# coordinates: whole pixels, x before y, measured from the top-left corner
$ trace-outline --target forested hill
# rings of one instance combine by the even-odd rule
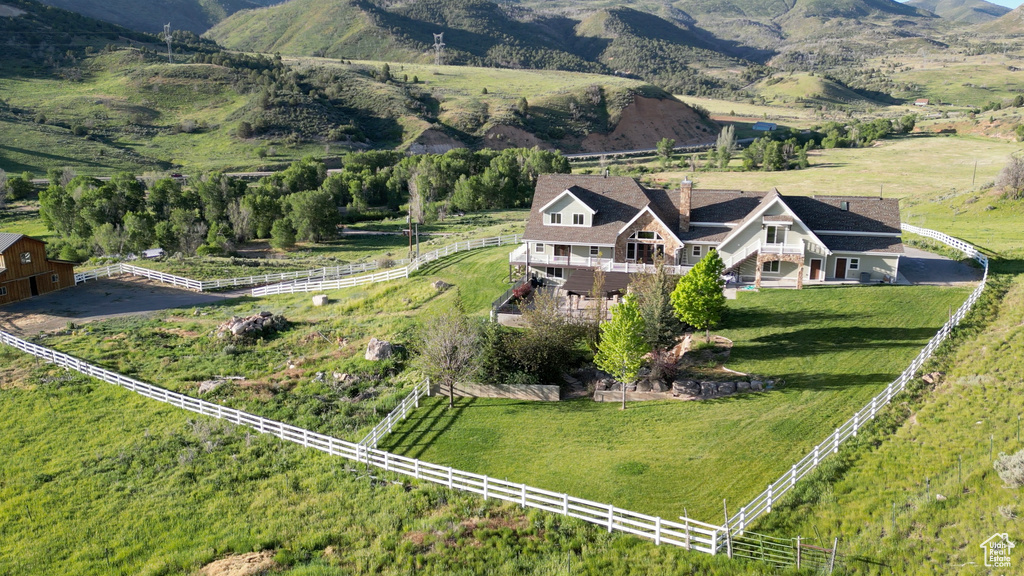
[[[911,0],[906,4],[919,8],[927,10],[951,21],[966,23],[980,23],[994,20],[1008,13],[1012,9],[982,0]]]
[[[255,8],[278,3],[283,0],[42,0],[45,4],[77,12],[87,16],[136,30],[151,32],[161,32],[165,24],[170,23],[174,29],[188,30],[200,34],[231,14],[240,10]]]
[[[731,79],[726,75],[706,76],[702,70],[708,66],[745,70],[751,63],[723,53],[730,45],[696,29],[687,29],[654,15],[628,9],[603,10],[587,16],[582,22],[573,18],[538,14],[521,7],[500,6],[487,0],[422,0],[385,6],[362,0],[293,0],[288,3],[259,10],[238,13],[214,27],[206,36],[231,49],[341,58],[432,62],[434,33],[444,33],[445,63],[513,68],[529,68],[606,73],[626,73],[671,89],[699,95],[737,89],[744,80],[737,75]]]
[[[156,42],[156,37],[84,16],[78,13],[48,6],[32,0],[1,0],[0,5],[0,51],[3,55],[0,59],[0,74],[7,75],[45,69],[49,71],[66,72],[73,68],[78,58],[85,54],[86,49],[98,50],[109,44]]]

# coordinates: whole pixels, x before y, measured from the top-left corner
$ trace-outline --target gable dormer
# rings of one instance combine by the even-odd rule
[[[597,212],[587,204],[570,188],[565,190],[545,205],[540,208],[544,226],[563,226],[592,227],[594,223],[594,217]]]

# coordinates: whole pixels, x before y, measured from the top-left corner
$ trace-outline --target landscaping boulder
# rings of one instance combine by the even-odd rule
[[[255,338],[285,328],[288,321],[282,316],[265,311],[258,314],[243,318],[235,316],[219,326],[217,332],[218,336],[224,338],[230,336],[238,338],[249,337]]]
[[[312,301],[313,305],[318,307],[321,306],[325,306],[329,301],[327,295],[316,295],[312,297]]]
[[[436,280],[432,285],[435,289],[439,291],[443,291],[451,287],[452,285],[441,280]]]
[[[374,337],[369,341],[365,355],[365,359],[373,361],[382,360],[388,358],[392,355],[394,348],[392,344],[386,341],[380,340]]]
[[[700,384],[692,380],[687,380],[676,380],[673,384],[672,388],[675,395],[696,396],[700,395],[701,389]]]
[[[750,383],[745,381],[740,381],[736,383],[736,393],[750,392]]]
[[[652,392],[656,392],[661,393],[666,392],[668,389],[667,385],[663,382],[659,380],[655,380],[651,382]]]
[[[732,394],[736,392],[736,382],[723,382],[718,384],[718,395],[727,395]]]
[[[717,386],[715,382],[707,381],[701,381],[700,384],[700,395],[706,397],[713,396],[717,394]]]
[[[764,385],[762,381],[758,380],[752,380],[750,383],[750,390],[758,392],[764,390]]]
[[[636,390],[639,392],[652,392],[652,387],[650,381],[646,379],[639,381],[636,385]]]

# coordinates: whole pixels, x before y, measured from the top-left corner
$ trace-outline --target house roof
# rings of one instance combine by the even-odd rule
[[[899,237],[875,236],[818,235],[828,249],[834,252],[874,252],[900,254],[904,253],[903,245]]]
[[[689,230],[680,234],[680,238],[684,243],[689,242],[711,242],[720,243],[730,232],[732,229],[724,226],[691,226]]]
[[[691,193],[691,225],[688,230],[679,230],[680,193],[662,189],[645,189],[632,178],[591,175],[552,174],[539,176],[525,237],[534,241],[613,245],[621,230],[648,208],[683,242],[721,242],[755,218],[761,217],[768,222],[800,222],[831,251],[902,253],[899,203],[897,199],[859,196],[784,196],[774,189],[770,192],[709,189],[694,189]],[[568,190],[595,211],[593,227],[544,225],[542,212],[538,208],[549,204]],[[780,202],[788,209],[786,215],[762,216],[772,202]]]
[[[21,239],[25,235],[17,233],[0,233],[0,253],[6,250],[9,248],[15,243]]]
[[[756,209],[768,192],[756,192],[733,190],[714,190],[694,189],[691,194],[691,223],[737,223],[741,221]]]
[[[899,204],[897,199],[859,196],[815,196],[811,197],[787,196],[784,200],[812,230],[821,231],[862,232],[884,234],[901,234]],[[844,211],[841,206],[844,201],[848,206]]]
[[[595,175],[549,174],[539,176],[534,196],[533,204],[524,235],[528,239],[537,241],[605,244],[614,244],[620,229],[651,201],[643,189],[634,179],[626,177],[607,177]],[[542,213],[538,208],[546,205],[569,188],[573,188],[573,194],[595,211],[594,220],[592,227],[572,226],[544,226]],[[675,222],[665,222],[669,226],[678,226],[678,215]]]
[[[582,204],[584,208],[588,210],[592,215],[596,212],[578,197],[573,191],[578,188],[576,186],[572,186],[555,197],[545,205],[540,208],[541,213],[549,207],[563,197],[567,195]]]

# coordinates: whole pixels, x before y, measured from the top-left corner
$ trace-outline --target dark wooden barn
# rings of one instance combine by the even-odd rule
[[[0,233],[0,305],[21,300],[75,285],[73,263],[46,259],[45,242],[21,234],[11,233]]]

